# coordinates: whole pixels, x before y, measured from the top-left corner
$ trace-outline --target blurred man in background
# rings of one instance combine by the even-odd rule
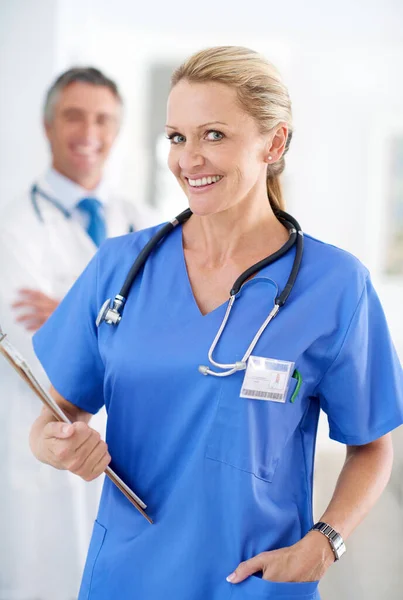
[[[45,386],[49,385],[32,351],[31,335],[45,322],[106,237],[124,234],[156,223],[156,216],[120,198],[108,189],[103,176],[104,166],[119,130],[122,116],[122,101],[116,84],[95,68],[73,68],[61,75],[47,93],[44,110],[44,124],[52,155],[52,165],[21,199],[9,204],[0,217],[0,325],[27,359]],[[28,442],[29,430],[40,409],[38,401],[1,358],[0,363],[0,513],[0,600],[71,600],[76,597],[86,551],[99,497],[100,481],[87,484],[68,473],[55,471],[37,462],[30,452]],[[72,328],[80,328],[80,323],[71,323]],[[102,429],[102,417],[97,426]],[[61,542],[55,547],[53,539]]]

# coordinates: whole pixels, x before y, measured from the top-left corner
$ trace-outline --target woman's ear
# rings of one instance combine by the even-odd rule
[[[266,162],[270,164],[277,162],[281,158],[284,153],[286,143],[288,135],[288,127],[283,123],[271,132],[269,140],[266,149],[265,163]]]

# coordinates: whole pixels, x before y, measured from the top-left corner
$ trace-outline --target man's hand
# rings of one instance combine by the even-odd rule
[[[19,314],[16,318],[16,321],[24,326],[27,331],[33,332],[38,330],[45,322],[57,307],[59,303],[59,301],[53,299],[38,290],[22,289],[19,292],[19,297],[12,305],[12,309],[19,309]]]
[[[273,582],[313,582],[321,579],[330,565],[334,562],[334,556],[328,541],[320,532],[309,532],[301,541],[292,546],[273,551],[265,552],[239,564],[236,570],[226,579],[231,583],[238,583],[257,572],[261,571],[264,579]]]

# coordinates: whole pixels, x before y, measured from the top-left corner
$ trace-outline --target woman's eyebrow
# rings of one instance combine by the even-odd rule
[[[218,125],[216,124],[227,126],[227,123],[222,122],[218,121],[212,121],[214,122],[209,122],[202,124],[196,128],[200,129],[203,128],[207,126]],[[165,127],[169,129],[176,130],[181,129],[167,124],[166,125]]]

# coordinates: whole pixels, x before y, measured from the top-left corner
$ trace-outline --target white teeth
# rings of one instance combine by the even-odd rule
[[[196,187],[203,186],[210,184],[215,183],[221,180],[223,176],[215,175],[217,176],[202,177],[204,178],[194,180],[190,179],[188,179],[189,183],[192,187]]]
[[[83,155],[88,156],[97,152],[98,148],[97,148],[93,146],[76,146],[75,149],[75,151],[79,154]]]

